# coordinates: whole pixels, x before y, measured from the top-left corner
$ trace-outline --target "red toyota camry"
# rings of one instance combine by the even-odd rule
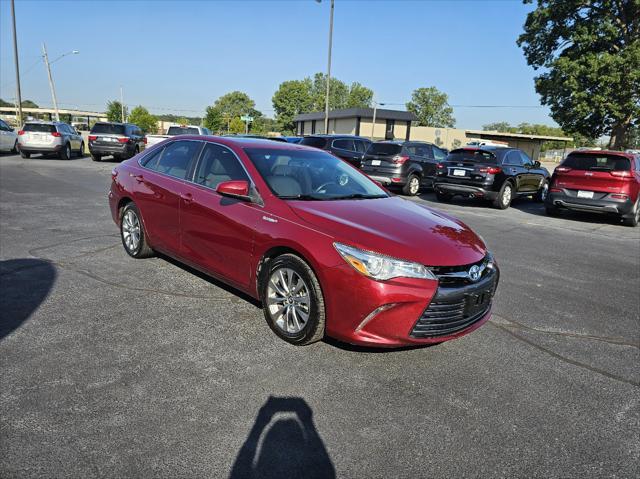
[[[393,196],[355,168],[328,153],[308,147],[264,140],[192,136],[181,136],[162,142],[114,168],[109,200],[114,221],[119,225],[125,251],[134,258],[143,258],[159,251],[225,282],[261,301],[267,323],[278,336],[293,344],[304,345],[320,340],[325,335],[354,344],[391,347],[447,341],[471,332],[488,320],[499,277],[497,265],[480,238],[460,221],[412,201]]]

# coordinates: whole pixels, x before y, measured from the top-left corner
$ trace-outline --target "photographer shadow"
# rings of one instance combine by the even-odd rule
[[[313,422],[311,407],[300,397],[270,397],[260,410],[252,428],[237,456],[230,474],[229,479],[264,478],[336,478],[335,469]]]

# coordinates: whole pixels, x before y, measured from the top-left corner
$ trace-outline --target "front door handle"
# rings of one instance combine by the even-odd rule
[[[190,193],[182,193],[181,192],[180,197],[186,204],[190,204],[193,200],[192,194]]]

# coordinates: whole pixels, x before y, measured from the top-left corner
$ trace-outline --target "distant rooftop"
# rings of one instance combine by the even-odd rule
[[[373,108],[351,108],[347,109],[339,109],[329,111],[329,119],[344,118],[353,118],[357,117],[372,118],[374,110]],[[376,109],[376,118],[382,120],[391,119],[389,120],[410,121],[416,121],[417,119],[416,115],[410,112],[405,111],[382,109]],[[299,114],[294,117],[294,121],[324,120],[325,116],[325,112],[312,112]]]
[[[466,135],[477,136],[476,135],[482,139],[498,139],[502,138],[525,139],[531,140],[554,141],[573,141],[573,137],[562,137],[538,135],[523,134],[517,133],[505,133],[496,131],[472,130],[465,130]]]

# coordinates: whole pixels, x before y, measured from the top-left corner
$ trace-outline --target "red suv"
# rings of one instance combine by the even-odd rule
[[[109,198],[112,217],[119,226],[124,248],[131,257],[142,258],[160,251],[223,281],[261,301],[267,323],[276,334],[292,344],[308,344],[328,335],[350,343],[388,347],[441,342],[470,333],[489,319],[500,272],[481,239],[460,221],[417,203],[392,196],[351,165],[326,152],[310,147],[255,139],[187,136],[171,138],[114,168]]]
[[[554,171],[545,205],[547,214],[556,216],[561,209],[613,214],[619,216],[623,223],[630,226],[637,226],[640,219],[640,157],[629,153],[614,151],[572,151]]]

